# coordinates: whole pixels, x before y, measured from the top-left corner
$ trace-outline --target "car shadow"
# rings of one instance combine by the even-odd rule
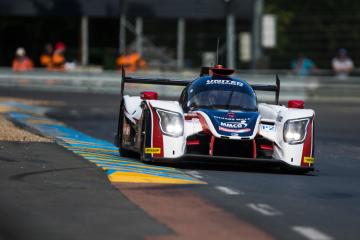
[[[268,163],[244,162],[219,162],[203,161],[187,161],[186,160],[179,162],[174,162],[170,163],[168,162],[156,163],[152,163],[154,165],[172,167],[183,170],[199,170],[212,171],[233,172],[256,173],[270,174],[293,175],[317,176],[319,171],[317,170],[306,172],[302,171],[298,169],[290,169],[278,164]]]

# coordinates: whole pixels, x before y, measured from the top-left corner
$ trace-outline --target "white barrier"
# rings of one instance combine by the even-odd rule
[[[67,91],[90,92],[96,92],[116,94],[119,93],[121,84],[121,73],[113,71],[106,71],[101,73],[87,72],[51,72],[38,70],[24,73],[15,73],[8,69],[0,69],[0,86],[7,87],[14,87],[34,89],[50,91]],[[281,80],[281,87],[280,100],[285,101],[292,99],[299,99],[317,101],[350,101],[348,102],[360,101],[360,78],[352,77],[346,80],[341,81],[333,77],[297,77],[283,72],[279,75]],[[128,93],[134,94],[147,89],[157,91],[164,97],[174,97],[179,95],[182,87],[164,86],[155,86],[136,84],[137,85],[129,84],[126,89]],[[133,75],[139,77],[181,79],[194,79],[198,77],[198,73],[193,71],[181,72],[162,72],[150,71],[148,72],[141,72]],[[256,73],[241,73],[237,76],[246,80],[252,84],[275,84],[275,73],[258,74]],[[263,99],[268,101],[275,98],[273,93],[258,93],[258,98]]]

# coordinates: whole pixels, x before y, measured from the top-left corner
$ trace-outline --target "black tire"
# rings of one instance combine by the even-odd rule
[[[121,104],[119,117],[118,130],[118,141],[119,149],[118,147],[119,155],[122,157],[133,157],[134,155],[135,154],[131,151],[123,148],[122,143],[123,127],[124,121],[126,121],[124,114],[124,105],[122,102]]]

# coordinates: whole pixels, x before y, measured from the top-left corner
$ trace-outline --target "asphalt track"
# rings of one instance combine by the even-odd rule
[[[185,190],[193,192],[209,203],[265,232],[276,239],[359,239],[360,191],[360,143],[359,139],[360,127],[358,120],[360,116],[359,105],[339,103],[307,103],[307,107],[316,109],[316,164],[317,172],[305,176],[286,174],[274,169],[243,166],[229,166],[209,164],[183,164],[176,167],[208,183],[207,185],[166,186],[168,192]],[[150,207],[141,209],[136,206],[143,206],[140,197],[130,191],[131,187],[122,187],[122,193],[110,186],[102,172],[80,157],[68,152],[53,144],[37,143],[19,144],[1,143],[0,168],[1,183],[0,202],[0,236],[5,239],[140,239],[150,236],[160,236],[175,233],[170,223],[156,218]],[[11,89],[0,89],[0,95],[5,96],[65,101],[66,105],[53,110],[49,115],[77,129],[94,137],[112,141],[116,125],[118,102],[118,96],[114,95],[62,93],[50,93]],[[43,167],[51,169],[66,169],[42,174],[35,174]],[[163,198],[153,198],[149,195],[148,200],[161,201]],[[225,232],[227,224],[225,215],[223,225]],[[24,172],[28,173],[35,172],[34,176],[30,174],[23,176]],[[228,227],[236,226],[229,222]]]

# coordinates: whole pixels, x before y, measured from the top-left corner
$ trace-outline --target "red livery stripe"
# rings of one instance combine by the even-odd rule
[[[213,156],[213,150],[215,141],[215,137],[212,135],[211,137],[209,149],[209,155],[212,156]]]
[[[185,121],[186,120],[190,120],[194,118],[198,118],[198,115],[197,114],[193,114],[189,113],[191,114],[184,114]]]
[[[303,148],[301,162],[301,166],[307,167],[311,165],[312,164],[306,163],[304,161],[304,157],[313,157],[312,154],[312,141],[313,123],[313,119],[311,119],[309,125],[307,129],[307,136],[303,144]]]
[[[256,143],[255,138],[253,141],[253,158],[256,159],[257,158],[257,154]]]
[[[200,144],[200,140],[196,139],[192,139],[194,140],[187,140],[187,145],[199,145]]]
[[[261,144],[260,147],[262,150],[273,150],[273,146],[269,145]]]
[[[205,119],[200,113],[197,113],[197,115],[198,117],[203,130],[203,132],[207,133],[211,133],[211,132]]]
[[[153,154],[153,157],[161,158],[164,157],[163,135],[162,133],[159,125],[160,123],[159,117],[156,112],[154,108],[150,105],[150,106],[152,113],[152,148],[159,148],[161,149],[160,154]]]

